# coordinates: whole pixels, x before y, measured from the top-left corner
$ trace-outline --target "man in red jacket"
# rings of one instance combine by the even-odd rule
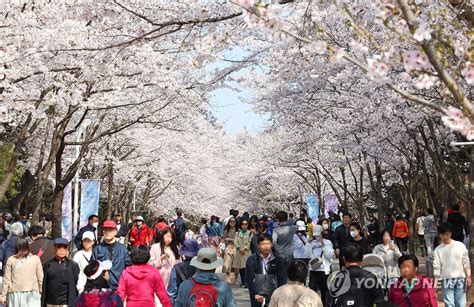
[[[132,248],[136,247],[140,245],[144,245],[149,246],[152,242],[153,237],[153,233],[151,229],[144,223],[144,220],[142,216],[137,216],[135,219],[135,224],[132,229],[130,233],[130,240]]]

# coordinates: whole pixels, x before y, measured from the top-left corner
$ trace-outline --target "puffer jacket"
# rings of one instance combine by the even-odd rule
[[[122,307],[123,305],[122,299],[111,289],[101,289],[103,290],[94,289],[94,290],[87,292],[82,293],[77,299],[76,303],[76,307]]]
[[[155,306],[154,295],[155,293],[160,300],[162,307],[172,307],[170,300],[167,294],[165,286],[157,269],[148,264],[141,265],[133,265],[125,269],[120,278],[119,284],[117,292],[124,302],[126,301],[127,307]]]
[[[438,306],[437,299],[434,288],[432,286],[432,281],[430,278],[419,275],[417,275],[418,281],[414,288],[408,293],[407,297],[413,307],[433,307]],[[399,278],[398,282],[397,282],[391,286],[389,294],[389,300],[395,304],[400,307],[409,307],[408,303],[404,297],[405,287],[402,282],[402,278]]]

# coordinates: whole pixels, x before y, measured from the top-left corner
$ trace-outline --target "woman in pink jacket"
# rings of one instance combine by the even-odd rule
[[[141,245],[131,250],[131,260],[133,265],[125,269],[122,274],[119,283],[117,292],[122,299],[126,304],[127,307],[154,307],[155,305],[154,295],[156,294],[160,301],[163,307],[172,307],[172,305],[167,294],[165,285],[158,271],[152,266],[148,264],[150,257],[150,253],[145,245]]]
[[[151,257],[149,261],[150,264],[157,268],[162,278],[165,285],[168,285],[172,269],[174,265],[181,262],[181,259],[178,250],[176,237],[174,232],[171,228],[167,228],[163,233],[160,242],[153,244],[150,251]]]

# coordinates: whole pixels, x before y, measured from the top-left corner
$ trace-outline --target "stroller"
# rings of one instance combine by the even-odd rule
[[[370,272],[376,276],[378,281],[382,286],[384,293],[385,299],[388,299],[388,284],[387,273],[384,259],[379,255],[371,253],[364,255],[362,263],[362,269]]]

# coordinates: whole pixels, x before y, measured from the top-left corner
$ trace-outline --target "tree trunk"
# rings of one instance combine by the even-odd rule
[[[62,205],[64,193],[64,187],[63,187],[58,183],[56,186],[54,193],[53,202],[52,206],[53,204],[52,212],[53,210],[52,229],[52,238],[57,238],[62,237],[62,230],[61,226],[62,216]]]
[[[113,198],[114,189],[113,185],[114,181],[114,173],[113,166],[112,162],[109,162],[108,183],[108,191],[107,204],[105,210],[106,217],[107,219],[111,219],[112,218]]]
[[[5,174],[0,183],[0,202],[4,201],[6,196],[6,193],[13,179],[16,169],[18,160],[21,153],[21,149],[23,145],[23,140],[21,139],[16,141],[13,149]]]

